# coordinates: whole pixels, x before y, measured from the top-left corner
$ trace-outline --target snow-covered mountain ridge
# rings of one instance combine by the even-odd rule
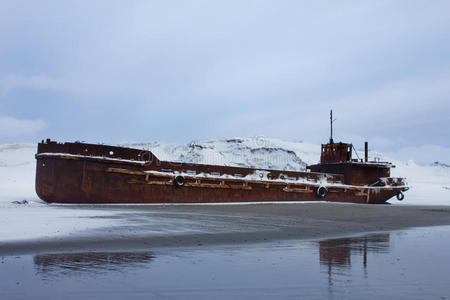
[[[194,141],[185,145],[181,145],[157,142],[139,143],[127,143],[122,146],[151,150],[160,160],[233,166],[301,171],[305,170],[307,165],[318,163],[320,156],[320,145],[302,142],[291,142],[262,137],[254,138],[237,138],[201,141]],[[450,166],[438,162],[430,165],[420,165],[412,161],[405,161],[393,160],[376,151],[369,151],[369,159],[392,162],[396,167],[392,169],[391,175],[395,177],[406,177],[412,189],[406,192],[403,204],[450,204]],[[36,144],[0,144],[0,202],[11,202],[17,200],[34,200],[39,201],[34,191]],[[359,148],[354,157],[364,157],[363,152]],[[391,200],[392,203],[400,203],[395,200]]]
[[[307,165],[316,162],[320,151],[314,150],[315,145],[310,144],[285,142],[280,140],[257,138],[232,138],[232,139],[201,141],[194,141],[186,145],[177,145],[154,142],[152,143],[133,143],[123,144],[123,146],[144,149],[152,151],[160,160],[164,160],[191,163],[212,164],[243,167],[276,169],[298,171],[305,170]]]

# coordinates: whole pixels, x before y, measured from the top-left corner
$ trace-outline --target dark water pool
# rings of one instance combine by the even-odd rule
[[[328,239],[317,241],[289,241],[275,244],[271,243],[236,246],[222,246],[159,250],[155,251],[67,253],[0,257],[0,299],[291,299],[450,299],[450,227],[434,227],[342,238]]]

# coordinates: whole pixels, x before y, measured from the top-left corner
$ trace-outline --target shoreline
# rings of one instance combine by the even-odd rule
[[[407,206],[321,203],[270,204],[262,204],[193,205],[129,206],[125,205],[107,206],[97,206],[75,205],[71,209],[87,208],[98,210],[113,210],[119,213],[113,217],[119,222],[113,226],[81,232],[71,235],[37,239],[0,241],[0,256],[28,254],[99,251],[136,250],[152,250],[162,248],[198,247],[213,245],[233,245],[291,240],[312,240],[373,232],[389,231],[417,227],[450,225],[450,206]]]

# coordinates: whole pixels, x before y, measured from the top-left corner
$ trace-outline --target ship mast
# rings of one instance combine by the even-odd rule
[[[333,138],[333,121],[336,121],[334,120],[333,119],[333,112],[334,111],[330,110],[330,123],[331,127],[330,125],[331,130],[330,135],[330,142],[328,143],[332,144],[334,143]]]

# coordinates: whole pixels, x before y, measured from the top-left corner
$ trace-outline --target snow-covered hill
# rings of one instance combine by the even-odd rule
[[[37,146],[34,144],[28,144],[22,143],[20,144],[0,144],[0,202],[7,201],[13,201],[27,199],[37,199],[34,189],[35,171],[35,155]]]
[[[278,169],[285,170],[305,170],[307,165],[317,161],[320,152],[316,145],[303,143],[294,143],[260,137],[262,138],[236,138],[220,140],[202,141],[194,141],[186,145],[175,145],[155,142],[153,143],[134,143],[124,144],[124,146],[145,149],[152,151],[160,160],[167,160],[183,162],[246,167]]]
[[[198,163],[290,170],[305,170],[306,165],[318,163],[320,155],[320,145],[301,142],[290,142],[268,138],[258,137],[256,138],[235,138],[219,140],[201,141],[195,141],[185,145],[180,145],[156,142],[122,144],[126,146],[150,150],[161,160],[168,160]],[[406,192],[405,201],[389,200],[394,204],[439,204],[450,205],[450,166],[444,164],[420,165],[410,161],[395,161],[375,151],[369,151],[369,158],[374,159],[393,162],[396,166],[392,171],[392,176],[399,177],[406,177],[411,187],[410,191]],[[39,201],[34,191],[35,162],[34,155],[36,151],[36,144],[2,144],[0,148],[0,202],[8,202],[26,200]],[[363,157],[363,151],[359,150],[353,156]]]

